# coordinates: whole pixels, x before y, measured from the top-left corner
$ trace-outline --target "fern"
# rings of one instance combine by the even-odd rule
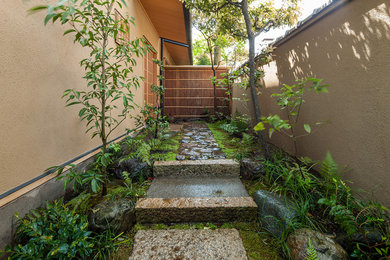
[[[308,247],[306,248],[307,260],[319,260],[318,254],[316,250],[312,244],[311,240],[309,237],[308,243]]]
[[[320,172],[321,175],[328,180],[332,180],[332,178],[334,178],[339,179],[340,177],[339,169],[330,152],[327,152],[327,154],[325,158],[321,163]]]
[[[138,159],[143,162],[148,163],[146,164],[151,165],[151,157],[150,153],[151,149],[151,146],[141,139],[140,140],[134,139],[128,139],[127,142],[131,151],[129,155],[125,158],[122,160],[125,160],[133,158]]]

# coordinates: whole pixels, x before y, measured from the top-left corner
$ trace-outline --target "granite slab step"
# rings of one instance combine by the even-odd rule
[[[257,213],[257,206],[251,197],[192,197],[190,198],[143,198],[138,201],[136,205],[136,217],[138,223],[171,223],[194,222],[216,222],[218,223],[240,221],[247,222],[253,221],[256,217]]]
[[[215,260],[219,259],[234,260],[247,260],[246,252],[241,239],[239,233],[236,229],[218,229],[216,230],[141,230],[136,233],[134,240],[134,248],[129,260],[138,260],[151,259],[155,260],[166,259],[172,259]]]
[[[153,170],[155,177],[166,176],[239,176],[240,172],[240,164],[230,159],[219,159],[217,160],[194,160],[172,161],[158,161],[154,163]]]
[[[139,199],[136,205],[136,212],[137,222],[142,223],[169,223],[192,222],[220,222],[243,221],[251,221],[256,218],[257,210],[257,206],[253,199],[249,196],[242,183],[238,177],[210,177],[182,177],[178,178],[172,177],[159,177],[154,180],[147,193],[146,198]]]

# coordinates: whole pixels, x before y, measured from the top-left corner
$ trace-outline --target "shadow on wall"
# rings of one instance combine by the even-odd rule
[[[265,67],[266,75],[264,82],[263,94],[260,99],[265,115],[279,112],[274,99],[269,98],[270,94],[277,92],[281,83],[294,84],[295,80],[309,76],[323,78],[325,83],[329,84],[329,94],[321,95],[310,93],[307,97],[307,101],[304,105],[298,130],[303,133],[302,123],[311,123],[330,119],[332,123],[323,127],[311,135],[298,141],[299,155],[304,155],[321,160],[329,149],[340,165],[345,165],[351,169],[346,176],[358,186],[370,191],[377,188],[378,194],[382,193],[382,201],[390,205],[390,191],[380,185],[390,183],[390,177],[388,173],[390,154],[390,108],[389,104],[390,96],[389,80],[390,64],[390,2],[383,0],[354,0],[342,6],[310,27],[278,46],[275,52],[274,62]],[[277,135],[270,140],[277,145],[288,149],[287,139]],[[374,178],[366,178],[369,173]]]

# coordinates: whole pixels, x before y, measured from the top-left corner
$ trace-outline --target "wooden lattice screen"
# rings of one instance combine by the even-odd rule
[[[195,118],[206,117],[207,113],[214,114],[214,95],[213,86],[210,79],[214,74],[209,66],[165,66],[165,92],[164,103],[165,115],[175,118]],[[217,87],[217,109],[219,112],[230,113],[230,100],[224,89]],[[222,73],[226,72],[226,68],[218,68],[217,73],[217,78],[221,78]]]
[[[145,79],[144,84],[144,92],[145,104],[154,105],[155,107],[156,103],[156,94],[151,90],[151,86],[152,84],[157,85],[158,78],[157,77],[157,64],[152,61],[157,58],[157,56],[156,52],[155,52],[151,50],[151,51],[147,53],[144,57],[144,75]]]

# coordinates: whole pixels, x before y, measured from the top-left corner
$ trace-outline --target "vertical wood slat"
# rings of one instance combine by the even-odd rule
[[[214,111],[214,94],[213,85],[211,81],[213,74],[211,67],[199,66],[165,66],[165,82],[164,109],[166,115],[175,118],[187,118],[202,117],[206,116],[206,110],[213,115]],[[225,90],[220,87],[217,87],[217,109],[219,112],[230,113],[231,101]],[[226,68],[218,68],[216,75],[220,79],[222,78],[221,74],[226,72]]]

